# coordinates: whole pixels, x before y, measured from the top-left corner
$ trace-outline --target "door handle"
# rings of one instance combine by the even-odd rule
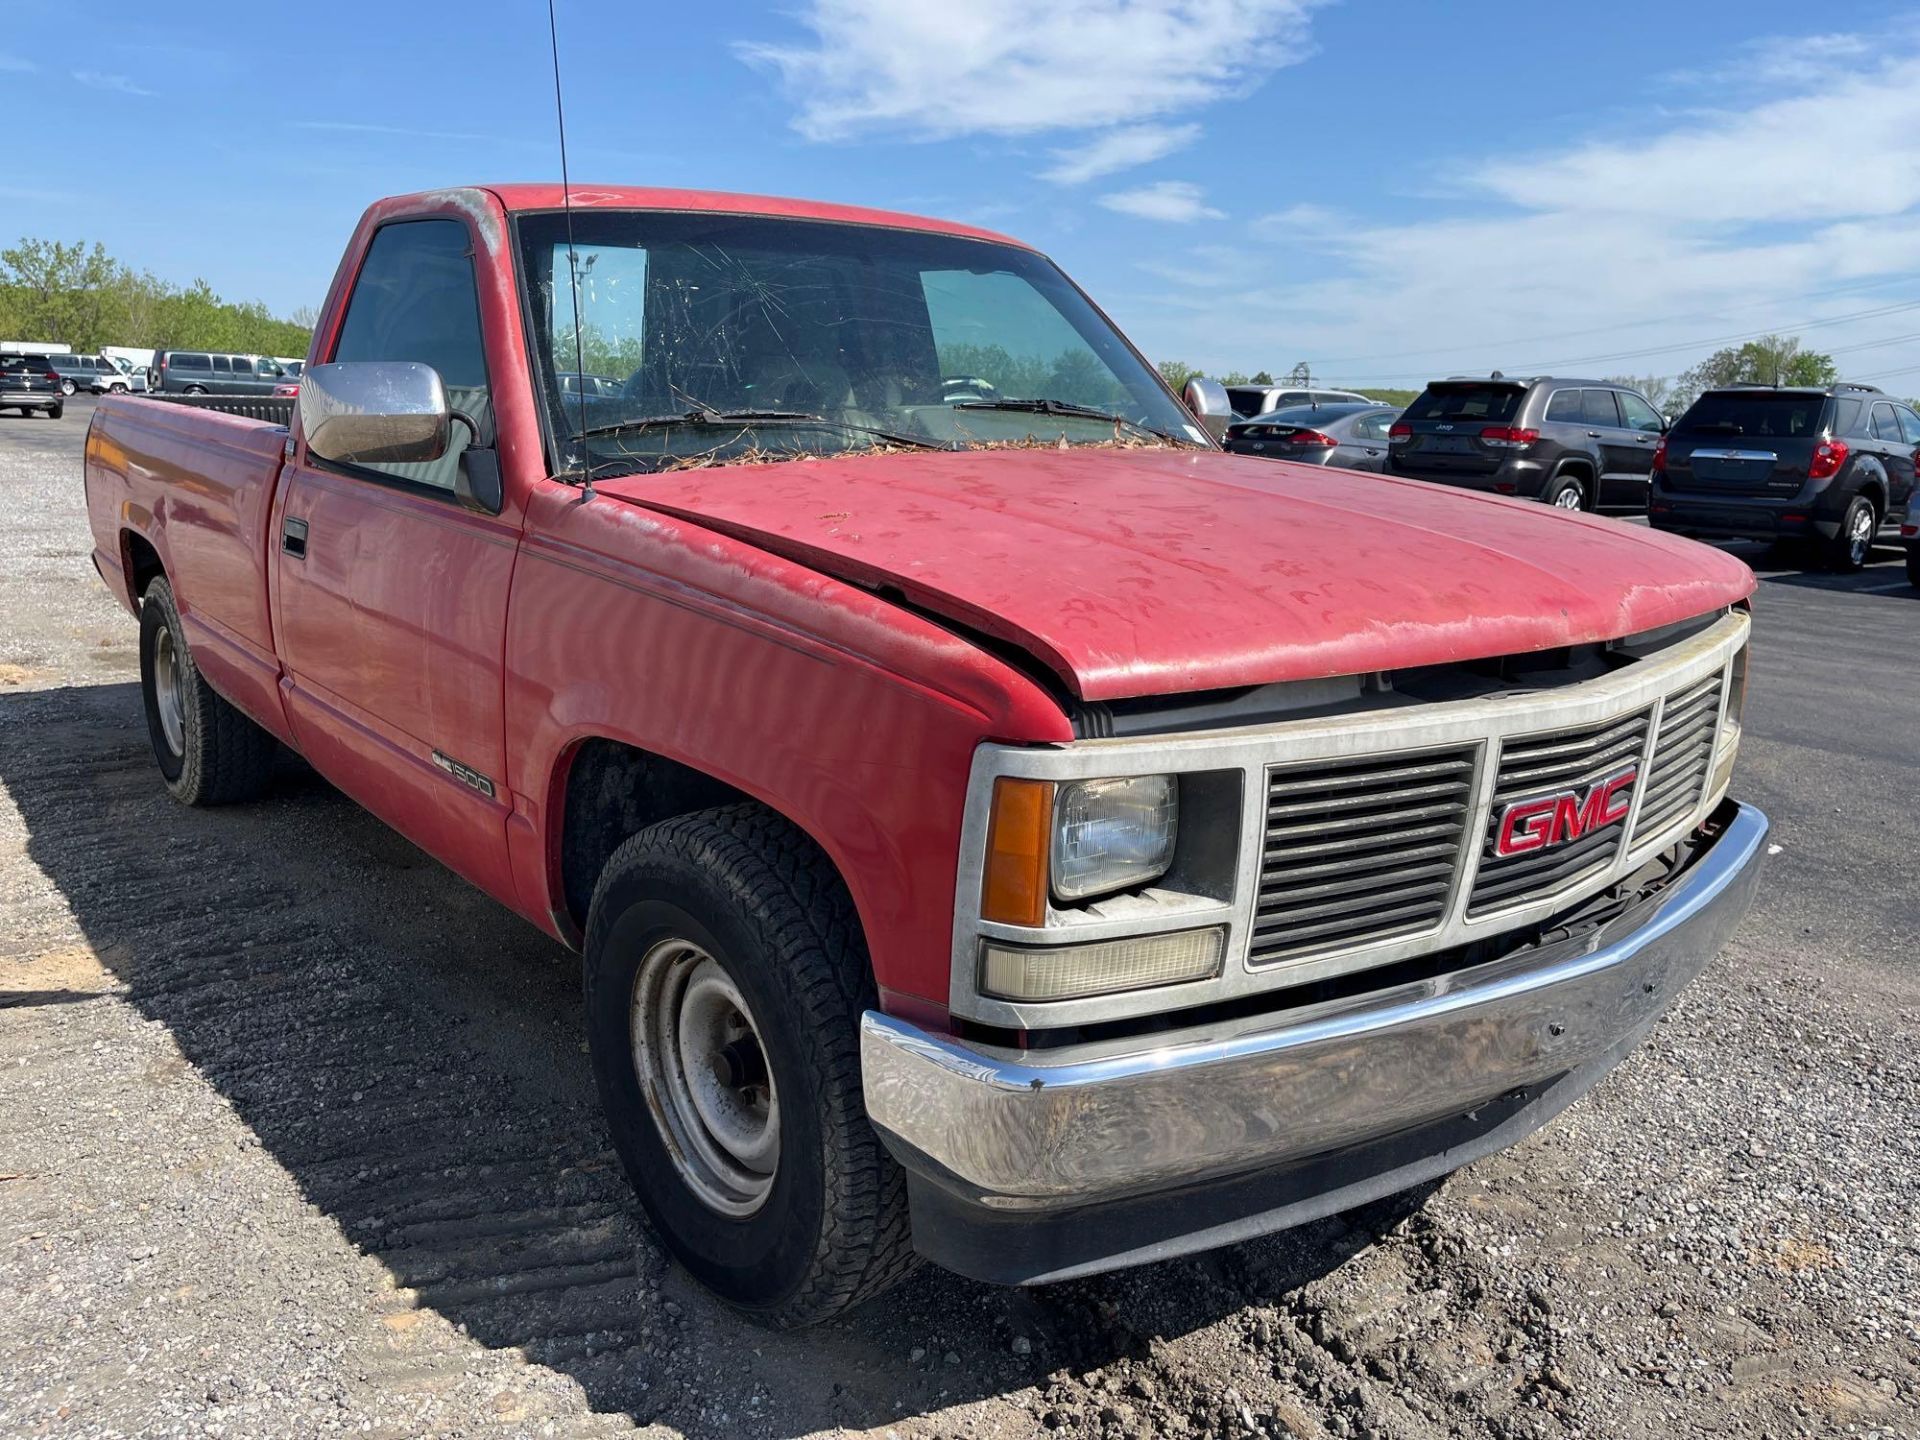
[[[1586,432],[1589,438],[1601,438],[1601,432],[1597,430],[1589,430]]]
[[[304,519],[293,517],[286,517],[283,522],[282,550],[284,554],[297,559],[305,559],[308,535],[308,522]]]

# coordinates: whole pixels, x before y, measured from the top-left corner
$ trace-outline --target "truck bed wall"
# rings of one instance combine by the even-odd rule
[[[106,398],[96,411],[87,442],[84,484],[100,572],[129,610],[138,608],[123,566],[127,531],[151,543],[169,577],[196,662],[212,685],[279,738],[291,740],[281,703],[268,604],[268,530],[287,431],[280,426],[197,407],[161,404],[142,398]]]

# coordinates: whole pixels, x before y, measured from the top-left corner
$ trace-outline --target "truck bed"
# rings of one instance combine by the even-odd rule
[[[281,406],[290,420],[291,400],[268,397],[127,397],[103,398],[96,410],[86,442],[85,489],[97,569],[128,609],[135,609],[146,560],[135,531],[150,537],[154,553],[169,576],[195,658],[212,684],[276,734],[287,733],[278,695],[268,596],[269,529],[288,425],[231,411]]]

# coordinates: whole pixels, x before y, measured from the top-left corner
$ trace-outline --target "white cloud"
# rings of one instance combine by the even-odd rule
[[[1062,129],[1092,130],[1145,121],[1246,91],[1275,69],[1307,58],[1309,13],[1318,0],[1080,0],[971,0],[965,4],[902,4],[897,0],[809,0],[798,18],[811,37],[795,43],[747,42],[735,46],[740,57],[779,76],[797,108],[793,126],[810,140],[836,140],[875,133],[934,139],[973,134],[1022,135]]]
[[[1101,196],[1098,203],[1107,209],[1141,218],[1174,223],[1190,223],[1197,220],[1225,218],[1222,212],[1204,204],[1204,194],[1199,186],[1191,182],[1168,180]]]
[[[152,98],[157,92],[142,87],[127,76],[90,70],[77,70],[72,72],[72,78],[81,84],[91,88],[126,94],[132,96]]]
[[[1768,329],[1801,330],[1810,347],[1835,352],[1843,374],[1880,377],[1906,394],[1920,390],[1920,310],[1847,320],[1854,312],[1920,299],[1913,258],[1920,253],[1920,58],[1884,37],[1821,36],[1797,52],[1780,42],[1741,52],[1754,70],[1774,76],[1746,106],[1671,114],[1637,134],[1469,163],[1465,188],[1422,205],[1419,219],[1389,223],[1305,205],[1262,218],[1207,266],[1159,266],[1157,292],[1135,297],[1136,327],[1155,353],[1182,354],[1204,364],[1271,367],[1307,354],[1334,381],[1416,384],[1433,374],[1490,369],[1675,374],[1733,338]],[[1767,56],[1795,53],[1800,65],[1772,68]]]
[[[1175,126],[1143,125],[1113,130],[1071,147],[1051,151],[1057,165],[1043,173],[1041,178],[1065,185],[1075,185],[1160,159],[1194,143],[1200,137],[1201,127],[1194,123]]]

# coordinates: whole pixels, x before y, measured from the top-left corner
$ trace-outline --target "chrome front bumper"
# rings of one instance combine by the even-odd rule
[[[911,1176],[917,1245],[954,1268],[995,1280],[1055,1279],[1219,1243],[1305,1221],[1423,1182],[1521,1138],[1577,1098],[1632,1048],[1725,941],[1746,910],[1758,879],[1769,823],[1759,810],[1727,802],[1708,821],[1718,832],[1659,893],[1585,936],[1530,947],[1436,979],[1207,1029],[1056,1051],[1017,1053],[976,1048],[869,1011],[862,1024],[864,1091],[871,1121]],[[1090,1240],[1087,1210],[1102,1205],[1127,1221]],[[1038,1244],[1009,1237],[1021,1225],[1058,1232]]]

